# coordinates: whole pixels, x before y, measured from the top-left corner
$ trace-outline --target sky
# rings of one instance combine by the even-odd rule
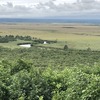
[[[100,0],[0,0],[0,18],[99,18],[100,16]]]

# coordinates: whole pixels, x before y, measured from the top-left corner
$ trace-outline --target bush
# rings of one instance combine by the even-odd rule
[[[68,50],[68,46],[66,44],[64,47],[64,50]]]

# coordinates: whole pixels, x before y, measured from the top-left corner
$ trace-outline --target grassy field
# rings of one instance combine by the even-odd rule
[[[69,48],[78,49],[87,49],[89,47],[93,50],[100,50],[100,45],[99,47],[100,41],[100,26],[92,25],[83,24],[85,25],[79,24],[55,24],[57,23],[53,24],[37,24],[33,23],[35,24],[25,23],[2,23],[4,24],[0,24],[0,35],[18,35],[27,36],[27,35],[32,37],[36,37],[41,39],[52,40],[56,40],[59,42],[55,44],[47,44],[43,46],[47,46],[63,48],[66,43],[69,47]],[[4,44],[0,43],[0,46],[4,46],[5,45],[6,47],[10,47],[14,48],[19,47],[15,45],[18,43],[24,42],[22,41],[17,41],[17,43],[15,42],[11,43],[13,42],[7,43],[9,44]]]

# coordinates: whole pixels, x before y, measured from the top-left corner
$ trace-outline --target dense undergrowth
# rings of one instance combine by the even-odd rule
[[[50,48],[32,47],[29,49],[13,49],[4,48],[0,47],[0,99],[3,100],[100,100],[100,53],[99,51],[81,50],[69,50],[71,49],[65,50]]]

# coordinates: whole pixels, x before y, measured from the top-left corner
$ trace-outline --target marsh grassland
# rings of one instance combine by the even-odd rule
[[[62,48],[66,43],[70,48],[79,49],[87,49],[88,47],[92,49],[93,50],[100,50],[100,45],[99,47],[100,41],[100,26],[98,25],[79,24],[61,24],[57,23],[59,24],[53,23],[55,24],[50,24],[44,23],[46,24],[41,24],[37,23],[39,24],[33,23],[34,24],[28,23],[4,23],[0,24],[0,35],[16,35],[27,36],[27,35],[32,37],[36,37],[42,39],[51,40],[55,40],[59,41],[55,44],[48,44],[44,46],[49,46],[53,47]],[[5,46],[9,47],[9,45],[13,47],[14,48],[19,46],[16,46],[16,42],[10,42],[9,44],[5,44]],[[0,46],[2,46],[2,43],[0,43]],[[18,43],[21,41],[17,41]]]

